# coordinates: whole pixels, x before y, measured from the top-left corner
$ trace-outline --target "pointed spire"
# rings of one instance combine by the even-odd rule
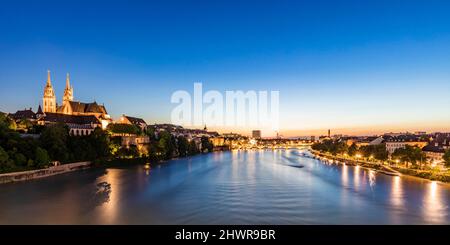
[[[71,89],[70,82],[70,77],[68,72],[66,75],[66,89]]]
[[[48,70],[47,73],[48,73],[47,76],[47,85],[50,86],[51,86],[51,79],[50,70]]]
[[[38,109],[36,114],[43,114],[41,107],[41,105],[39,105]]]

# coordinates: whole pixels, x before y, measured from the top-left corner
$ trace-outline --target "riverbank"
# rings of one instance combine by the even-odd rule
[[[339,163],[345,163],[346,165],[359,166],[367,168],[385,174],[393,176],[407,175],[408,176],[414,177],[447,183],[450,183],[450,175],[449,171],[443,172],[444,171],[432,170],[409,169],[403,168],[383,165],[378,163],[368,162],[369,161],[351,159],[324,153],[314,150],[310,150],[313,155],[319,158],[323,158],[330,159]]]
[[[70,172],[83,169],[94,167],[121,167],[128,166],[132,164],[145,164],[149,162],[147,158],[116,158],[111,160],[91,161],[73,163],[63,164],[58,166],[54,166],[42,169],[29,170],[16,172],[12,172],[0,174],[0,184],[24,181],[48,177],[56,175]],[[151,168],[152,167],[163,164],[171,160],[179,159],[178,157],[167,160],[163,160],[149,163]],[[206,152],[201,154],[207,154]]]
[[[8,173],[0,174],[0,184],[7,183],[24,181],[29,180],[42,178],[56,175],[74,171],[88,168],[92,166],[92,162],[75,162],[77,163],[72,163],[60,165],[42,169],[25,171]]]

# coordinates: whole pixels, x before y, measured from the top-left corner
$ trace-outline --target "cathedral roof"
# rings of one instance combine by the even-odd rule
[[[107,114],[107,112],[104,106],[103,105],[99,105],[95,102],[91,103],[87,103],[72,101],[69,102],[73,112],[76,113],[96,113]]]
[[[124,118],[125,117],[133,124],[139,125],[140,124],[146,124],[146,123],[143,119],[134,117],[126,116],[124,114]]]
[[[38,115],[43,114],[43,112],[40,105],[39,104],[38,110],[36,114]]]
[[[19,110],[15,113],[14,114],[10,114],[11,118],[16,119],[14,120],[29,119],[36,119],[36,114],[31,109]]]
[[[62,123],[79,124],[99,124],[101,123],[95,116],[91,115],[70,115],[58,113],[48,113],[48,111],[43,119],[46,122],[56,123],[58,122]]]

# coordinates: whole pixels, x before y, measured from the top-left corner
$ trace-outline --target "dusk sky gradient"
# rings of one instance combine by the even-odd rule
[[[170,103],[170,95],[178,89],[192,91],[194,82],[202,82],[205,90],[280,90],[280,131],[284,136],[322,134],[330,127],[334,133],[355,134],[370,134],[388,131],[450,131],[450,1],[372,1],[147,1],[5,1],[0,7],[0,111],[11,112],[32,106],[35,111],[42,98],[47,69],[51,70],[58,103],[62,98],[66,73],[70,72],[75,100],[104,103],[113,118],[118,118],[122,113],[143,118],[149,123],[170,122],[170,112],[175,105]],[[274,133],[263,131],[263,137]]]

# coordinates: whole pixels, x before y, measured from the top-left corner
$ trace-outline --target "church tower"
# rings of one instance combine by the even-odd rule
[[[56,99],[55,95],[51,82],[50,71],[48,71],[47,82],[44,90],[43,103],[43,108],[44,113],[49,112],[55,113],[56,111]]]
[[[66,86],[64,91],[63,102],[63,106],[68,102],[73,101],[73,88],[70,84],[70,78],[68,73],[67,72],[66,81]]]

